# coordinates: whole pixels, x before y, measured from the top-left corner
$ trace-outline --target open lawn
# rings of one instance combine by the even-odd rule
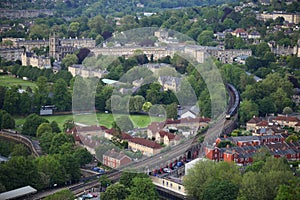
[[[20,85],[23,89],[26,89],[28,86],[32,88],[32,89],[37,86],[36,85],[34,82],[30,81],[26,81],[22,79],[11,77],[13,76],[3,75],[4,76],[0,76],[0,85],[6,86],[9,87],[16,85]]]
[[[94,114],[68,115],[63,115],[43,116],[49,121],[56,121],[61,129],[63,128],[63,125],[66,120],[73,120],[73,118],[75,122],[80,123],[86,125],[94,125],[98,124],[106,127],[111,128],[112,122],[115,120],[113,119],[122,116],[122,114],[114,114],[114,115],[110,113],[96,113],[98,114]],[[152,121],[163,121],[164,119],[165,118],[151,117],[144,115],[130,115],[130,117],[133,123],[135,128],[140,127],[138,128],[143,128],[148,126]],[[25,122],[25,118],[21,118],[19,117],[15,119],[16,121],[16,126],[19,127]]]

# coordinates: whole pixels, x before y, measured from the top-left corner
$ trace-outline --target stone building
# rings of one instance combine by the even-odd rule
[[[8,61],[14,61],[21,60],[21,57],[24,52],[24,48],[0,48],[0,54],[1,58],[2,58]]]
[[[22,65],[24,66],[28,66],[37,67],[42,69],[43,68],[51,68],[51,61],[49,57],[42,56],[38,56],[34,54],[29,52],[24,52],[21,57]]]

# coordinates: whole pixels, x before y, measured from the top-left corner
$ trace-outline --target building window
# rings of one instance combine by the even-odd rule
[[[178,186],[178,190],[181,190],[181,186]]]
[[[163,181],[163,186],[164,184],[164,179]]]
[[[172,187],[172,182],[170,185],[171,189]]]

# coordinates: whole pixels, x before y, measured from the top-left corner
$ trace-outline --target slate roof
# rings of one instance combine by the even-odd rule
[[[112,150],[108,151],[103,154],[103,156],[105,156],[113,158],[117,160],[123,160],[121,159],[128,157],[126,158],[132,159],[126,155],[122,152],[118,153],[120,152],[116,152],[113,148]]]
[[[158,149],[162,148],[158,143],[142,138],[133,138],[129,140],[130,142],[134,143],[147,147],[154,149]]]

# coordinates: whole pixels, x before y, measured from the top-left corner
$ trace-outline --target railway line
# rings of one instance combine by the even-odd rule
[[[30,150],[35,157],[39,157],[41,153],[41,148],[40,150],[39,146],[36,141],[33,141],[27,137],[23,135],[17,134],[15,131],[11,130],[4,129],[0,131],[0,137],[4,137],[4,138],[18,142],[23,144],[30,149]]]
[[[187,154],[187,152],[194,148],[199,148],[199,152],[198,156],[201,157],[205,156],[204,151],[204,145],[212,145],[215,141],[220,135],[233,130],[235,127],[237,119],[237,112],[240,100],[238,92],[232,84],[227,84],[227,86],[230,98],[227,112],[225,112],[213,123],[205,134],[205,138],[203,143],[199,144],[197,137],[187,140],[173,147],[167,152],[163,152],[155,155],[149,158],[146,158],[133,163],[121,168],[117,171],[107,174],[108,178],[112,181],[116,181],[120,178],[122,170],[127,170],[135,172],[145,172],[150,170],[159,168],[167,165],[171,162]],[[7,130],[0,131],[0,136],[20,142],[26,145],[32,152],[34,156],[38,157],[40,154],[39,149],[37,149],[37,145],[31,139],[19,134],[11,133]],[[64,187],[70,190],[75,194],[79,194],[83,192],[87,189],[99,187],[99,180],[97,179],[97,175],[93,176],[97,180],[93,180],[91,176],[91,181],[87,182],[82,182],[72,186]],[[32,199],[40,199],[48,195],[39,194]]]

